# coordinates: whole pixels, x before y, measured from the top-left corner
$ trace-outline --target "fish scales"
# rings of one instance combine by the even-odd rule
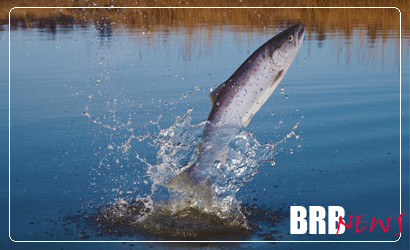
[[[246,127],[257,112],[272,94],[286,73],[301,46],[305,33],[305,29],[301,24],[297,24],[273,37],[260,47],[243,62],[230,78],[211,92],[210,97],[212,106],[201,140],[197,146],[198,152],[197,159],[180,173],[172,178],[166,185],[170,189],[176,190],[184,193],[195,200],[200,200],[209,205],[212,197],[210,173],[214,162],[218,160],[224,163],[229,145],[242,127]]]

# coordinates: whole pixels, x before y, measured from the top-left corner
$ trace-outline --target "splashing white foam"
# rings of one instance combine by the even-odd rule
[[[192,109],[188,109],[184,116],[178,116],[175,122],[167,128],[161,128],[159,120],[151,122],[159,131],[155,133],[148,133],[144,135],[134,135],[133,130],[126,129],[131,133],[121,145],[118,153],[130,155],[135,154],[137,159],[147,167],[146,173],[151,182],[151,194],[143,198],[137,198],[138,203],[147,211],[139,218],[135,218],[135,221],[140,222],[150,217],[149,214],[155,217],[159,213],[167,215],[169,210],[171,214],[185,213],[192,208],[198,209],[202,212],[208,213],[237,224],[246,225],[246,220],[240,210],[240,204],[235,195],[246,182],[252,179],[263,162],[269,162],[272,166],[275,165],[274,158],[277,153],[275,146],[293,137],[300,138],[296,131],[299,124],[298,121],[284,137],[275,143],[261,143],[254,137],[252,133],[242,129],[230,143],[228,149],[226,163],[216,161],[212,167],[211,178],[213,198],[211,207],[202,207],[200,201],[188,201],[181,194],[166,188],[165,184],[174,176],[182,171],[197,158],[196,145],[200,142],[206,121],[196,124],[191,124],[191,117]],[[157,150],[155,164],[139,155],[143,152],[134,152],[131,146],[136,138],[138,142],[149,140],[149,144]],[[114,203],[111,213],[118,220],[125,213],[134,206],[121,199]],[[128,127],[119,123],[116,128]],[[90,114],[86,116],[95,123]]]

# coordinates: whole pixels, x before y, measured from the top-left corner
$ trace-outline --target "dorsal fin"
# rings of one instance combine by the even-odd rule
[[[223,83],[216,88],[209,94],[210,100],[212,105],[214,105],[214,104],[218,97],[220,92],[221,92],[221,91],[225,86],[226,85],[225,82]]]

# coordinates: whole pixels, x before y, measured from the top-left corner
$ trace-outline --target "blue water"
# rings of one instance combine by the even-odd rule
[[[101,35],[93,26],[75,26],[70,31],[58,26],[55,34],[42,29],[16,29],[11,32],[11,225],[11,237],[17,241],[136,240],[157,240],[161,237],[144,233],[120,236],[103,232],[87,221],[98,208],[121,198],[128,199],[148,196],[151,192],[151,182],[146,165],[139,158],[155,165],[158,150],[148,141],[130,137],[158,133],[158,127],[167,128],[192,107],[191,124],[197,124],[206,119],[210,109],[208,95],[211,89],[225,81],[254,50],[277,32],[275,27],[260,33],[244,27],[215,27],[216,35],[204,38],[207,28],[197,28],[194,33],[188,35],[188,29],[158,30],[149,34],[138,30],[114,29],[110,36]],[[299,122],[295,132],[300,138],[292,137],[276,146],[275,164],[263,163],[254,177],[243,186],[236,195],[237,200],[280,215],[279,221],[273,224],[256,218],[259,229],[240,240],[265,240],[268,233],[275,240],[378,240],[391,241],[397,239],[398,225],[394,222],[386,234],[379,227],[370,233],[366,230],[359,234],[347,229],[343,235],[289,235],[289,206],[343,206],[348,214],[365,214],[383,219],[399,215],[400,202],[400,115],[402,119],[402,211],[408,213],[409,117],[409,50],[403,46],[402,109],[400,114],[399,56],[397,38],[393,35],[375,41],[376,47],[356,32],[351,38],[328,32],[326,41],[306,40],[279,88],[258,113],[246,129],[261,143],[279,142]],[[6,238],[8,227],[7,150],[2,151],[2,198],[1,207],[2,237],[0,248],[77,248],[73,243],[13,243]],[[0,30],[1,56],[1,144],[7,149],[7,142],[8,32]],[[253,243],[215,244],[209,248],[270,248],[305,249],[309,243]],[[403,219],[403,236],[399,243],[376,243],[360,246],[375,249],[408,248],[409,219],[407,215]],[[90,249],[168,247],[165,243],[103,244],[89,244]],[[359,246],[335,243],[312,243],[309,247],[320,249],[354,247]],[[122,146],[130,139],[127,151]]]

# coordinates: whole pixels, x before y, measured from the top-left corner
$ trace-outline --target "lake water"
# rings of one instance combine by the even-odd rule
[[[115,224],[101,222],[101,209],[122,200],[132,201],[151,196],[153,180],[147,169],[158,163],[159,145],[152,141],[179,119],[190,119],[190,125],[179,136],[190,133],[199,136],[193,129],[207,118],[211,107],[208,96],[210,90],[225,81],[253,51],[270,38],[290,25],[274,24],[257,29],[244,25],[200,25],[192,27],[180,23],[177,28],[159,24],[153,31],[144,28],[128,28],[119,24],[90,24],[61,25],[29,28],[15,27],[11,32],[11,134],[10,147],[11,237],[19,241],[117,241],[167,240],[174,239],[165,233],[129,228],[127,222]],[[348,216],[364,214],[385,220],[389,216],[398,216],[400,212],[400,115],[402,119],[402,212],[408,212],[409,118],[408,96],[409,88],[408,33],[403,34],[402,110],[400,114],[400,67],[398,34],[392,31],[381,31],[374,36],[363,26],[358,25],[348,34],[342,30],[328,29],[323,34],[308,26],[305,40],[296,58],[279,87],[252,120],[244,133],[252,134],[252,142],[264,145],[278,144],[270,148],[273,158],[255,167],[256,172],[250,180],[246,181],[235,195],[247,217],[251,230],[245,233],[226,230],[221,236],[201,237],[206,240],[279,241],[392,241],[397,240],[398,224],[392,221],[389,232],[384,232],[377,226],[371,233],[367,229],[360,233],[348,228],[343,235],[289,235],[289,206],[343,206]],[[304,249],[312,243],[215,243],[207,245],[211,248],[271,248]],[[7,145],[7,61],[2,60],[2,68],[1,144]],[[408,215],[403,221],[403,238],[400,243],[376,243],[361,246],[376,249],[408,248]],[[164,243],[132,243],[111,245],[102,243],[86,245],[91,248],[128,248],[169,247]],[[36,244],[31,247],[73,249],[73,244],[51,243]],[[342,243],[314,243],[315,249],[346,248]],[[0,32],[2,56],[7,54],[7,26]],[[3,236],[0,247],[22,247],[27,245],[8,242]],[[6,183],[7,169],[2,167],[2,180]],[[2,215],[7,213],[8,207],[1,204]],[[7,162],[7,153],[2,151],[2,162]],[[193,245],[183,244],[178,247],[189,247]],[[2,203],[7,204],[7,199],[2,197]]]

